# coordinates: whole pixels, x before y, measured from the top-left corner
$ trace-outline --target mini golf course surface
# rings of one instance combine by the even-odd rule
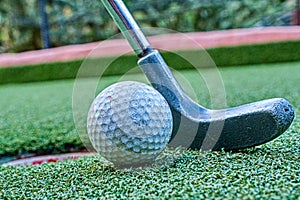
[[[210,152],[186,151],[177,159],[169,164],[139,171],[133,170],[117,170],[99,156],[88,156],[77,159],[24,167],[8,166],[0,166],[0,199],[51,199],[77,199],[84,198],[88,199],[97,198],[109,199],[128,198],[146,199],[159,197],[163,199],[200,199],[300,199],[300,123],[298,115],[300,111],[300,90],[299,85],[300,63],[295,61],[289,63],[252,65],[248,66],[220,68],[224,82],[227,96],[227,103],[229,107],[273,97],[284,97],[293,104],[296,112],[296,118],[288,131],[273,141],[261,146],[237,152]],[[84,148],[75,130],[72,114],[72,93],[74,80],[61,80],[56,81],[0,85],[0,145],[0,154],[3,161],[21,155],[48,154],[83,150]],[[203,86],[199,86],[195,72],[191,70],[182,70],[181,73],[192,83],[200,104],[210,108],[209,95]],[[119,79],[119,76],[102,77],[99,91]],[[142,74],[131,74],[128,79],[137,80]]]

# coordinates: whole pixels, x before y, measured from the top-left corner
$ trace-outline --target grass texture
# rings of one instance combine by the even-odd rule
[[[207,67],[199,54],[205,55],[207,51],[217,66],[224,66],[243,65],[267,63],[298,61],[300,60],[300,41],[284,41],[282,42],[277,42],[261,44],[242,45],[240,46],[211,48],[204,50],[186,50],[183,52],[191,57],[199,58],[199,63],[204,63],[202,67]],[[0,83],[9,83],[26,82],[41,81],[65,79],[71,79],[76,77],[77,72],[82,64],[84,60],[74,60],[76,61],[49,63],[35,65],[8,67],[0,67]],[[123,74],[130,70],[136,66],[137,59],[135,55],[125,55],[118,58],[105,72],[106,75],[112,75]],[[169,65],[178,70],[190,69],[191,65],[182,65],[183,59],[170,52],[163,52],[162,54],[168,62]],[[100,63],[105,63],[112,58],[97,58],[94,63],[99,67],[103,67]],[[93,76],[93,74],[91,73],[86,76]]]
[[[300,199],[300,120],[297,115],[300,111],[300,90],[299,86],[300,62],[290,62],[290,63],[254,65],[239,67],[220,68],[226,91],[228,107],[274,97],[284,97],[294,105],[296,112],[296,118],[288,131],[278,138],[264,145],[237,152],[213,152],[185,151],[175,160],[168,164],[144,170],[116,170],[99,156],[84,157],[74,161],[67,161],[55,163],[48,163],[38,166],[16,167],[0,167],[0,199],[120,199],[270,199]],[[56,81],[0,85],[0,154],[3,159],[21,154],[40,153],[54,153],[82,149],[83,147],[74,127],[72,115],[72,93],[74,80],[61,80]],[[199,75],[191,70],[181,70],[181,75],[190,82],[200,103],[207,107],[211,107],[208,93],[203,86],[199,84]],[[99,90],[120,79],[118,76],[108,76],[101,79],[102,83]],[[131,74],[126,78],[134,80],[140,78],[141,74]]]

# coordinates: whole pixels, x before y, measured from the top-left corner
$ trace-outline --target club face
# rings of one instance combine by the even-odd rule
[[[294,116],[294,112],[290,103],[283,99],[271,99],[226,109],[218,110],[210,110],[203,107],[196,103],[187,96],[178,83],[172,74],[170,70],[160,55],[156,50],[139,60],[139,65],[155,89],[157,89],[165,98],[168,102],[171,108],[173,116],[174,123],[172,138],[169,145],[174,147],[183,146],[188,148],[208,150],[236,150],[251,147],[265,143],[281,135],[292,123]]]

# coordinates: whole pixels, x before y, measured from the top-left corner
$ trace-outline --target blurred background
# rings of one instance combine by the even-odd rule
[[[119,32],[114,23],[108,15],[100,0],[0,0],[0,53],[13,52],[17,52],[75,44],[104,40]],[[161,27],[183,32],[193,32],[255,27],[274,26],[282,26],[299,25],[300,21],[299,8],[299,4],[300,0],[163,0],[124,0],[132,13],[142,27]]]

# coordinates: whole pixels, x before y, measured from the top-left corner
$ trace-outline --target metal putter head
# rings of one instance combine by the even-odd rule
[[[277,137],[287,130],[294,118],[294,112],[290,103],[284,99],[279,98],[266,100],[231,108],[216,110],[211,110],[203,107],[193,101],[182,89],[158,51],[152,49],[149,43],[126,7],[121,0],[101,0],[115,21],[124,36],[128,41],[139,58],[138,63],[144,73],[155,89],[159,91],[165,98],[169,104],[172,111],[174,124],[172,138],[169,145],[174,147],[181,146],[194,149],[213,150],[236,150],[251,147],[265,143]]]

